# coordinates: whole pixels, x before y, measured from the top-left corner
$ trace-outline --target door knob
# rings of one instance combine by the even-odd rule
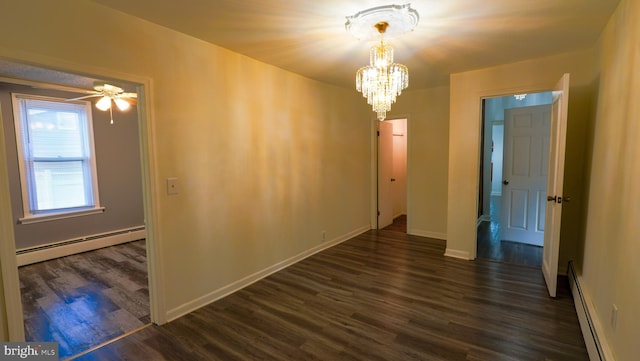
[[[570,197],[552,196],[547,196],[547,201],[552,201],[556,203],[568,202],[572,201]]]
[[[391,178],[391,182],[393,182],[397,180],[395,178]]]
[[[504,181],[503,179],[503,184],[506,185],[510,184],[509,183],[509,180],[505,179]]]

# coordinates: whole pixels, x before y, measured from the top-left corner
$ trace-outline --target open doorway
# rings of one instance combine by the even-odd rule
[[[407,118],[402,118],[379,121],[378,142],[378,187],[378,229],[392,230],[403,233],[407,233]]]
[[[12,237],[2,238],[4,252],[3,263],[18,265],[6,273],[9,280],[15,275],[20,285],[5,284],[5,293],[12,296],[8,303],[15,312],[9,322],[11,338],[19,340],[24,336],[27,341],[58,342],[60,358],[74,356],[152,322],[148,252],[151,241],[145,234],[150,226],[148,198],[144,196],[147,188],[143,161],[145,157],[141,121],[140,108],[133,107],[126,112],[113,111],[114,125],[110,124],[110,112],[95,110],[96,98],[68,101],[88,94],[98,79],[1,60],[0,65],[1,88],[0,95],[1,124],[3,129],[2,157],[7,166],[8,189],[12,199],[2,202],[3,213],[11,214],[13,226]],[[64,108],[67,103],[84,104],[90,112],[97,172],[99,201],[87,215],[80,212],[72,217],[47,217],[25,220],[24,187],[20,180],[25,177],[19,171],[18,143],[22,132],[17,132],[13,94],[45,101]],[[74,122],[64,117],[66,113],[49,119],[41,119],[30,125],[52,131],[59,128],[65,137],[74,129]],[[132,92],[142,90],[141,84],[110,80]],[[100,216],[109,219],[103,222],[94,218]],[[40,109],[32,114],[44,114]]]
[[[477,257],[505,262],[527,265],[539,268],[542,264],[546,197],[546,189],[552,95],[551,91],[531,94],[520,94],[483,99],[483,111],[481,171],[479,178],[477,252]]]

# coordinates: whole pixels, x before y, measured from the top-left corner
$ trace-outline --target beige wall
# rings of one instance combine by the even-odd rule
[[[152,202],[157,212],[154,239],[159,248],[163,309],[167,312],[320,244],[322,230],[330,240],[370,225],[371,113],[365,101],[355,91],[321,84],[169,30],[130,17],[89,2],[69,0],[26,0],[7,2],[0,13],[0,31],[11,36],[0,37],[0,55],[94,73],[133,75],[150,81],[150,119]],[[638,64],[638,2],[622,0],[622,8],[602,39],[602,65],[597,116],[592,118],[591,92],[595,90],[593,51],[589,50],[452,75],[451,87],[406,91],[397,101],[388,117],[408,117],[408,227],[410,233],[448,239],[447,247],[459,256],[475,257],[475,237],[480,97],[550,89],[563,72],[572,73],[565,187],[574,200],[564,208],[560,262],[581,258],[580,250],[584,250],[581,272],[602,324],[607,322],[612,302],[620,308],[617,330],[605,327],[606,335],[619,360],[630,360],[639,353],[637,339],[638,312],[632,309],[640,298],[640,264],[634,259],[640,252],[638,238],[640,163],[638,135],[640,84]],[[584,143],[594,152],[588,165],[590,190],[583,191]],[[171,197],[164,194],[166,177],[178,177],[180,194]],[[581,227],[582,204],[587,204],[581,195],[589,195],[587,222]],[[5,316],[0,314],[0,339],[7,339]],[[2,244],[8,244],[10,236],[2,232]],[[5,191],[6,179],[0,179],[0,193]]]
[[[638,308],[640,301],[640,221],[640,102],[640,10],[640,2],[632,0],[623,0],[602,35],[599,44],[599,61],[600,65],[597,109],[589,150],[590,157],[589,170],[588,209],[586,218],[583,259],[577,270],[582,277],[583,291],[593,304],[593,317],[616,360],[621,361],[637,360],[640,353],[640,312]],[[614,303],[619,308],[616,328],[611,324],[611,311]]]
[[[9,330],[9,323],[11,322],[15,324],[20,322],[21,316],[14,313],[20,306],[20,300],[16,293],[19,288],[19,281],[17,275],[17,260],[15,256],[15,248],[13,226],[14,222],[10,211],[11,207],[9,184],[9,174],[6,162],[2,161],[0,165],[0,279],[0,340],[18,340],[24,337],[22,328]],[[0,159],[6,160],[4,127],[0,127]],[[14,290],[6,294],[5,289]]]
[[[10,208],[9,177],[6,162],[0,163],[0,205],[2,206],[0,214],[0,252],[4,253],[14,251],[15,247],[13,243],[13,222],[11,216],[5,210]],[[13,263],[10,259],[4,262],[0,261],[0,280],[2,287],[0,287],[0,340],[9,340],[9,333],[4,288],[5,284],[11,286],[11,284],[17,285],[17,277],[13,277],[13,280],[8,279],[6,269],[10,267],[18,267],[14,257]],[[5,154],[4,149],[5,144],[4,139],[4,132],[3,127],[0,127],[0,159],[4,159]]]
[[[0,37],[0,56],[38,61],[84,72],[133,75],[150,79],[149,102],[151,153],[151,202],[156,210],[153,234],[159,257],[160,299],[167,314],[178,314],[187,304],[266,268],[321,245],[324,230],[328,241],[370,227],[370,112],[364,100],[352,89],[343,89],[316,82],[195,39],[86,1],[25,0],[5,3],[0,14],[0,32],[12,35]],[[179,196],[166,196],[164,183],[167,177],[178,177]]]
[[[407,207],[407,233],[441,239],[445,239],[447,234],[447,185],[449,113],[449,86],[428,89],[414,90],[404,92],[393,106],[388,118],[407,117],[407,135],[408,149],[407,190],[408,194]]]
[[[589,90],[593,81],[594,50],[586,50],[462,73],[452,74],[451,79],[449,154],[448,224],[447,255],[463,258],[474,259],[476,255],[476,232],[478,185],[481,99],[484,97],[551,90],[563,73],[571,73],[571,86],[569,98],[569,112],[564,189],[565,196],[572,196],[572,201],[563,206],[563,214],[559,268],[564,271],[569,260],[575,259],[578,247],[583,186],[584,151],[591,99]]]

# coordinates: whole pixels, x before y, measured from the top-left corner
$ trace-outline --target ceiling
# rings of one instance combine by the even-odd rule
[[[409,90],[449,84],[449,74],[587,48],[593,45],[620,0],[414,0],[410,6],[419,12],[420,19],[416,28],[411,32],[389,39],[395,50],[395,61],[408,66],[410,75]],[[394,4],[402,5],[408,3],[370,0],[168,0],[88,0],[170,28],[306,77],[344,87],[354,87],[356,70],[368,64],[371,41],[358,40],[345,30],[346,18],[368,8]],[[0,80],[23,79],[90,90],[97,79],[48,70],[32,66],[8,62],[0,59]],[[135,91],[135,85],[117,83],[128,91]]]
[[[415,0],[410,4],[420,15],[419,25],[412,32],[390,39],[395,49],[395,61],[407,65],[410,73],[410,87],[415,89],[448,84],[449,74],[592,47],[619,0]],[[368,0],[163,0],[91,0],[95,2],[167,27],[304,76],[344,87],[354,87],[356,69],[368,64],[370,42],[356,39],[345,30],[346,18],[368,8],[385,5],[409,3]]]

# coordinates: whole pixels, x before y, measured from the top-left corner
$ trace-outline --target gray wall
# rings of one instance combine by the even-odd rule
[[[0,106],[2,113],[2,123],[4,127],[11,197],[12,213],[15,223],[14,230],[17,249],[27,248],[70,239],[144,225],[144,216],[142,198],[142,187],[137,115],[135,107],[126,112],[114,111],[114,125],[110,124],[109,112],[103,112],[92,106],[92,112],[100,204],[107,209],[103,213],[59,220],[28,224],[19,224],[18,220],[23,214],[13,112],[11,97],[12,92],[58,97],[70,98],[84,95],[0,82]]]

